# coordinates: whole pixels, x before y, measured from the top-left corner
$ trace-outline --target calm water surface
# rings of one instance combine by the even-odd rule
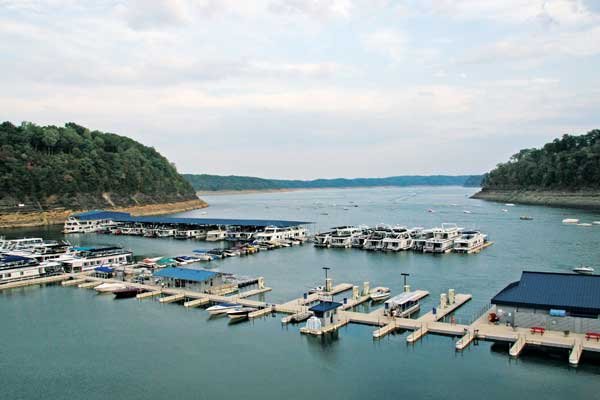
[[[345,399],[386,398],[438,399],[443,398],[472,399],[538,398],[551,399],[593,399],[600,393],[600,361],[585,354],[579,369],[568,368],[567,353],[527,351],[518,360],[509,359],[506,345],[482,342],[459,354],[454,351],[455,338],[429,335],[415,345],[406,345],[406,333],[399,333],[374,342],[371,337],[372,327],[351,325],[324,339],[301,336],[296,325],[281,327],[280,316],[231,325],[226,318],[212,318],[202,309],[187,310],[179,305],[162,305],[155,301],[115,300],[88,290],[47,285],[0,292],[0,344],[1,399],[104,399],[108,398],[163,399],[172,396],[183,399],[242,398],[246,399],[319,398]],[[288,300],[323,281],[322,266],[328,266],[335,281],[387,286],[398,293],[402,286],[401,272],[409,272],[411,287],[429,290],[432,295],[422,303],[427,312],[448,288],[473,295],[473,300],[456,312],[457,321],[467,323],[485,307],[493,295],[511,281],[518,280],[522,270],[566,271],[580,264],[598,266],[600,227],[563,226],[561,220],[570,216],[588,222],[600,219],[600,214],[577,210],[524,206],[511,207],[467,198],[475,190],[457,187],[330,190],[204,197],[211,205],[208,209],[179,214],[189,216],[296,219],[316,222],[315,231],[339,224],[370,224],[385,223],[428,227],[451,221],[464,227],[483,229],[496,244],[477,255],[376,254],[347,249],[316,249],[309,245],[210,263],[211,268],[240,275],[263,276],[274,290],[263,298],[267,301],[278,302]],[[92,245],[120,244],[146,256],[186,254],[209,243],[86,234],[67,237],[73,244]],[[7,237],[38,236],[60,238],[59,228],[10,230],[1,233]],[[534,221],[520,221],[519,215],[532,215]]]

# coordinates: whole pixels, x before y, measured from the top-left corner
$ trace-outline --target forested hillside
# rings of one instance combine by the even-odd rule
[[[484,177],[483,188],[487,190],[517,190],[521,189],[546,190],[575,190],[600,189],[600,130],[593,130],[584,135],[566,135],[551,142],[538,149],[525,149],[512,156],[508,162],[499,165]]]
[[[327,179],[305,180],[288,180],[266,179],[253,177],[235,176],[200,175],[184,174],[184,178],[188,180],[196,190],[203,191],[236,190],[262,190],[316,188],[332,188],[396,186],[433,185],[433,186],[454,185],[478,186],[481,181],[481,175],[453,176],[440,175],[432,176],[399,176],[383,178]]]
[[[64,127],[50,126],[39,126],[26,122],[17,127],[8,121],[0,124],[0,211],[9,212],[20,204],[20,208],[45,209],[60,207],[72,209],[87,209],[95,207],[126,206],[192,200],[197,198],[190,184],[180,176],[173,165],[156,151],[124,136],[91,130],[73,123],[68,123]]]

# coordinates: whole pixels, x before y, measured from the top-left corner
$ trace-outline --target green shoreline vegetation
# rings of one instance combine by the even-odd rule
[[[51,126],[39,126],[27,121],[18,126],[4,121],[0,127],[0,214],[39,212],[63,208],[75,210],[137,206],[198,200],[193,188],[176,170],[175,166],[153,148],[145,146],[127,137],[88,129],[74,123],[68,123],[63,127]]]
[[[183,174],[183,177],[191,183],[195,190],[202,192],[219,191],[265,191],[297,189],[342,188],[397,186],[464,186],[479,187],[481,183],[481,175],[467,175],[453,176],[445,175],[423,176],[398,176],[382,178],[361,178],[347,179],[343,178],[331,179],[299,180],[288,180],[270,179],[242,176],[223,176],[203,174]]]
[[[508,162],[500,164],[483,177],[482,190],[474,195],[473,198],[504,202],[582,208],[600,209],[600,130],[593,130],[583,135],[565,135],[546,144],[541,148],[523,149],[511,157]]]

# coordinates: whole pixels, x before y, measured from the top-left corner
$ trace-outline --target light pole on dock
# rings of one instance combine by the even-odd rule
[[[407,277],[411,275],[409,273],[405,273],[403,272],[402,271],[401,276],[403,276],[403,291],[406,286],[407,282]]]
[[[328,273],[329,272],[327,271],[331,269],[330,267],[322,267],[322,268],[325,272],[325,285],[324,287],[326,291],[327,285]]]

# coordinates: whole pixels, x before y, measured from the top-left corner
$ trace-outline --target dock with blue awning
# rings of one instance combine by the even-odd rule
[[[293,220],[259,219],[198,218],[184,217],[148,216],[134,216],[128,213],[100,210],[86,212],[72,215],[72,217],[83,221],[102,220],[109,220],[119,223],[125,223],[155,225],[173,225],[193,227],[209,227],[213,226],[234,227],[253,227],[262,228],[271,226],[281,228],[286,228],[304,225],[310,225],[315,222]]]

